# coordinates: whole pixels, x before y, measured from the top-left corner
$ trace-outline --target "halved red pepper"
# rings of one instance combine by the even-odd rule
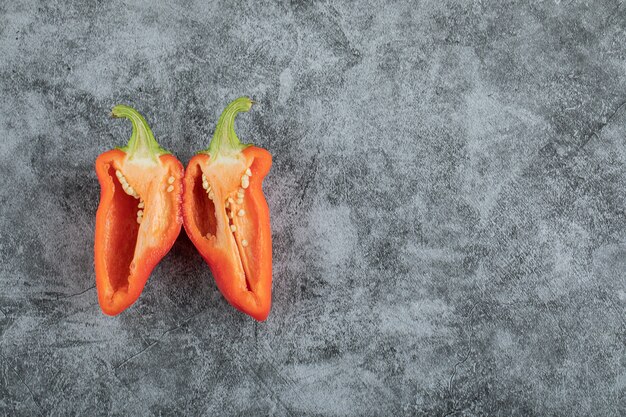
[[[235,116],[240,112],[247,112],[254,102],[245,96],[229,104],[221,115],[209,147],[192,158],[188,165],[184,179],[183,214],[185,230],[196,247],[209,266],[219,289],[229,303],[239,310],[260,321],[265,320],[269,314],[271,303],[272,269],[272,252],[269,209],[262,191],[262,183],[271,166],[272,158],[269,152],[264,149],[241,143],[234,130]]]
[[[135,110],[127,106],[119,105],[113,108],[111,116],[127,118],[132,122],[132,135],[126,147],[114,149],[101,154],[96,161],[96,172],[101,188],[101,195],[96,217],[94,253],[96,281],[99,301],[102,311],[109,315],[117,315],[136,301],[153,269],[171,248],[180,232],[182,221],[181,211],[183,167],[178,159],[159,146],[144,118]]]

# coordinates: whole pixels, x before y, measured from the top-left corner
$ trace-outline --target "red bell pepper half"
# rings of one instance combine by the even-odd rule
[[[127,118],[132,122],[133,131],[127,146],[105,152],[97,158],[95,166],[101,189],[100,203],[96,215],[94,252],[96,283],[101,310],[108,315],[119,314],[138,299],[152,270],[171,248],[180,232],[182,221],[181,211],[183,166],[177,159],[159,146],[144,118],[135,110],[127,106],[119,105],[112,109],[112,116]]]
[[[234,131],[235,116],[240,112],[248,112],[254,102],[245,96],[235,100],[227,106],[220,117],[210,146],[193,157],[189,163],[184,177],[183,216],[185,229],[191,240],[209,266],[219,289],[229,303],[239,310],[260,321],[265,320],[269,314],[271,303],[272,269],[272,250],[269,209],[262,191],[262,183],[271,166],[272,158],[268,151],[248,144],[242,144]]]

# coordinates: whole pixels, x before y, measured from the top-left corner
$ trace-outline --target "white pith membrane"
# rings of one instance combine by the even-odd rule
[[[128,178],[140,178],[145,167],[125,164],[123,168],[109,166],[109,173],[115,186],[113,200],[108,214],[107,255],[106,259],[107,273],[113,293],[128,291],[129,278],[133,273],[136,266],[136,259],[139,259],[147,248],[158,246],[163,235],[170,224],[166,214],[172,212],[167,195],[174,190],[175,177],[170,174],[164,186],[162,180],[150,181],[144,184],[139,181],[133,181]],[[161,175],[154,176],[159,179],[168,174],[166,167],[160,167]]]
[[[237,254],[236,267],[243,276],[248,290],[252,292],[252,284],[250,280],[252,276],[249,266],[249,261],[252,256],[250,245],[253,236],[246,236],[246,231],[253,230],[250,220],[246,215],[251,207],[250,197],[246,195],[252,173],[243,158],[232,158],[221,156],[218,160],[209,163],[208,166],[198,167],[194,190],[196,207],[200,209],[200,216],[206,218],[206,222],[201,221],[205,227],[198,225],[202,235],[214,245],[226,247],[230,251]],[[234,171],[242,174],[230,178],[221,173]],[[225,233],[216,233],[222,229]]]

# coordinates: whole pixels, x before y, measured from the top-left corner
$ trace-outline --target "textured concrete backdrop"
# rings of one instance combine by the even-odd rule
[[[2,1],[0,12],[0,415],[158,416],[163,415],[332,416],[389,415],[622,415],[626,414],[626,6],[620,1],[491,1],[305,2],[113,1]],[[271,151],[275,161],[265,186],[272,217],[274,260],[274,307],[267,323],[258,323],[232,309],[221,297],[207,268],[183,232],[171,252],[154,271],[138,303],[116,318],[100,313],[94,286],[93,253],[94,218],[100,192],[93,166],[97,154],[128,141],[130,124],[107,116],[115,103],[129,103],[145,114],[158,140],[186,164],[195,150],[206,147],[223,106],[244,93],[261,102],[236,122],[239,136]]]

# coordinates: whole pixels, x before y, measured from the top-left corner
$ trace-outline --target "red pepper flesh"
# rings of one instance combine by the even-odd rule
[[[100,307],[106,315],[117,315],[135,302],[139,297],[152,270],[171,248],[180,232],[182,221],[181,211],[183,167],[180,161],[159,146],[144,118],[135,110],[127,106],[118,105],[112,111],[113,117],[124,117],[132,121],[133,131],[127,146],[105,152],[97,158],[95,166],[101,189],[100,203],[96,215],[94,254],[96,282]]]
[[[260,321],[267,319],[271,305],[272,267],[272,250],[269,209],[262,191],[262,183],[271,166],[272,158],[269,152],[264,149],[241,143],[234,131],[235,116],[240,112],[247,112],[254,102],[245,96],[229,104],[221,115],[209,148],[193,157],[189,163],[184,178],[183,215],[185,230],[193,243],[209,266],[219,289],[229,303],[239,310]]]

